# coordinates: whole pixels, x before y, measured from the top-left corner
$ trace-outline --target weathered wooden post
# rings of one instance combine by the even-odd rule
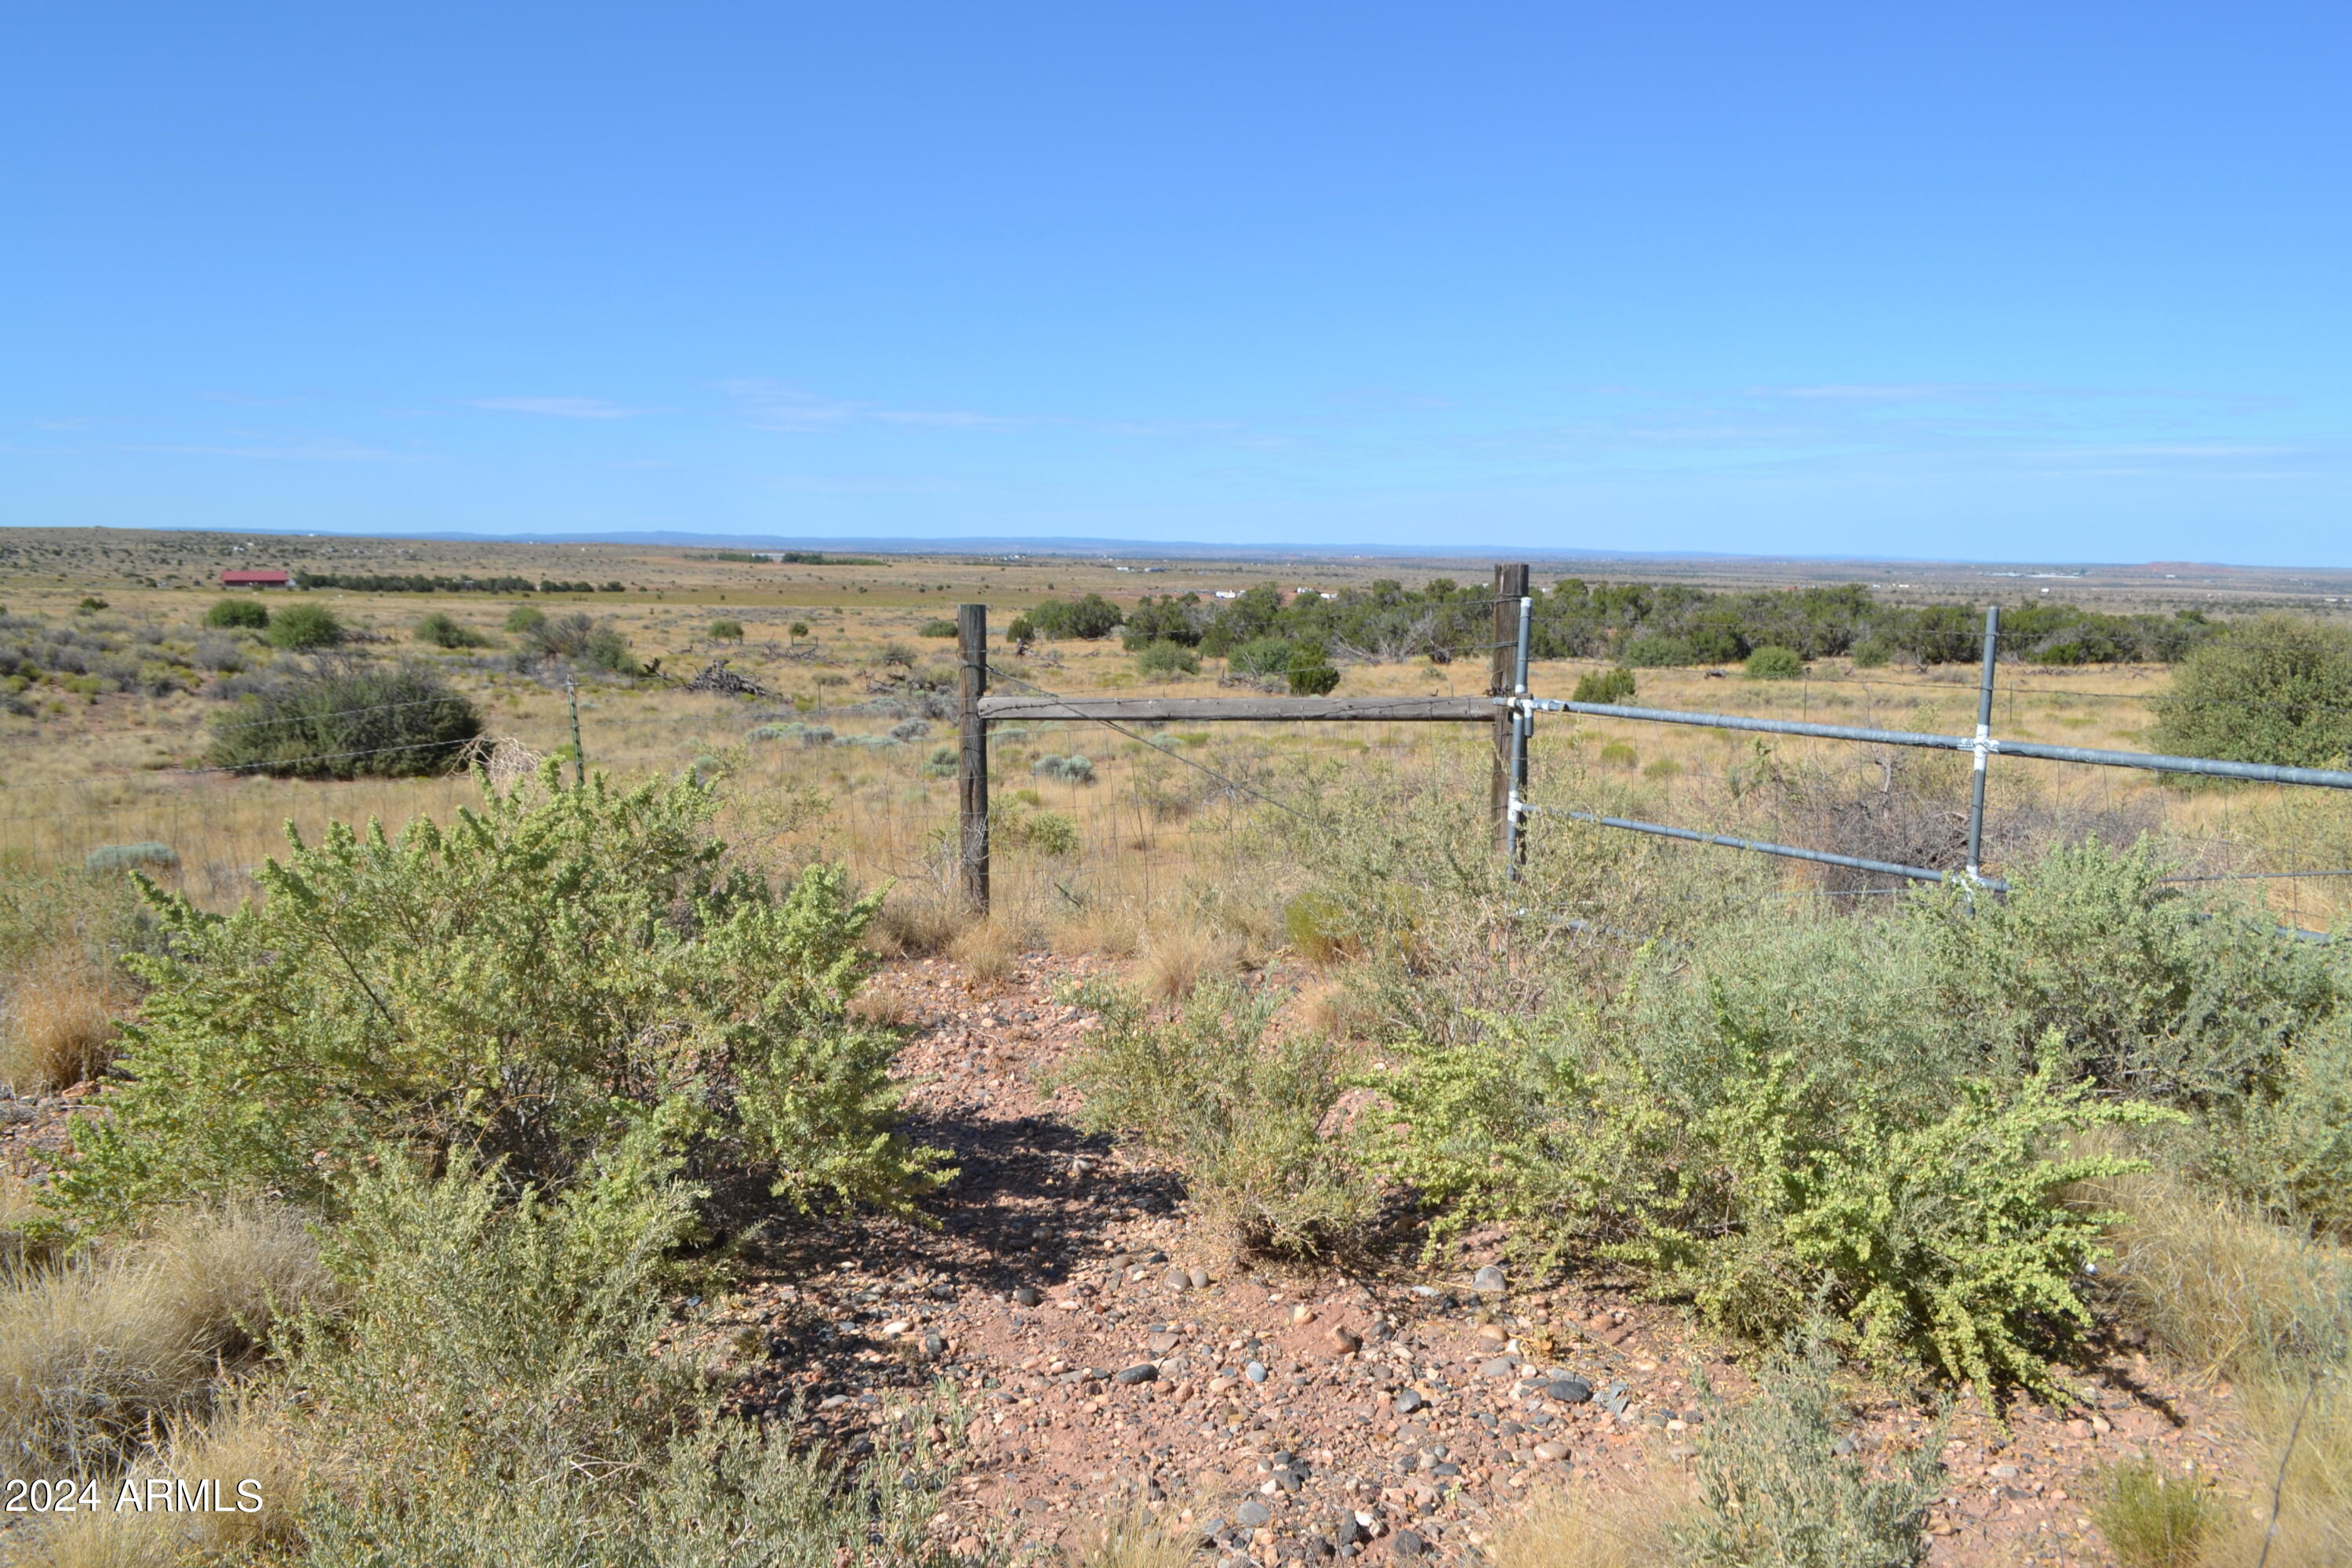
[[[960,873],[962,897],[971,910],[985,915],[990,908],[990,863],[987,736],[980,703],[986,691],[988,640],[986,605],[970,603],[956,607],[961,667],[959,687],[960,746],[958,755]]]
[[[1519,602],[1528,595],[1531,571],[1527,563],[1499,564],[1495,565],[1491,627],[1489,697],[1512,696],[1518,675],[1516,668],[1519,622]],[[1524,788],[1525,753],[1514,747],[1516,712],[1509,707],[1497,705],[1494,710],[1490,804],[1496,850],[1507,854],[1511,849],[1509,807],[1515,787]]]

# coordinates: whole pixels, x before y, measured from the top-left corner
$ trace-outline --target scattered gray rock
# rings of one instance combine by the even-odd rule
[[[1189,1272],[1182,1268],[1170,1267],[1163,1277],[1163,1283],[1166,1289],[1173,1292],[1181,1292],[1190,1288],[1192,1283]]]
[[[1252,1361],[1244,1367],[1244,1374],[1252,1384],[1264,1384],[1268,1376],[1268,1370],[1263,1363],[1256,1361]]]
[[[921,1343],[923,1353],[928,1357],[935,1358],[944,1354],[946,1348],[946,1342],[943,1336],[936,1332],[928,1332],[923,1336]]]
[[[1472,1279],[1472,1289],[1482,1293],[1498,1293],[1505,1290],[1507,1284],[1505,1271],[1498,1266],[1490,1264],[1476,1270]]]
[[[1398,1531],[1392,1541],[1392,1550],[1397,1558],[1411,1560],[1422,1558],[1431,1552],[1430,1542],[1418,1531],[1409,1528]]]
[[[1243,1526],[1254,1529],[1264,1525],[1270,1521],[1272,1515],[1271,1510],[1255,1499],[1242,1503],[1235,1511],[1235,1521]]]
[[[1207,1271],[1203,1268],[1196,1267],[1188,1271],[1188,1278],[1192,1288],[1196,1289],[1205,1289],[1211,1283],[1211,1279]]]
[[[1491,1378],[1512,1376],[1517,1371],[1517,1362],[1507,1356],[1490,1359],[1481,1363],[1478,1369],[1480,1375]]]
[[[1556,1401],[1568,1404],[1580,1404],[1591,1401],[1594,1392],[1591,1384],[1580,1377],[1569,1376],[1553,1381],[1546,1390],[1548,1396]]]
[[[1038,1304],[1041,1298],[1039,1292],[1033,1287],[1024,1286],[1015,1289],[1012,1293],[1013,1303],[1024,1307],[1033,1307]]]
[[[1424,1407],[1427,1403],[1414,1389],[1405,1388],[1398,1391],[1394,1397],[1393,1409],[1400,1415],[1410,1414]]]
[[[1114,1374],[1111,1381],[1121,1385],[1134,1385],[1154,1381],[1159,1376],[1159,1368],[1152,1363],[1142,1363],[1123,1369]]]

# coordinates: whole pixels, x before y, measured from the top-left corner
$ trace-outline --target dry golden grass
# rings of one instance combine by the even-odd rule
[[[1021,956],[1027,946],[1020,923],[1012,916],[1000,914],[968,924],[949,944],[949,954],[963,967],[973,984],[987,990],[998,989],[1012,978]]]
[[[1132,907],[1118,903],[1108,903],[1062,914],[1048,924],[1048,940],[1055,952],[1068,955],[1096,954],[1115,958],[1131,958],[1140,948],[1143,919]]]
[[[183,1425],[161,1450],[148,1450],[121,1477],[100,1483],[107,1507],[45,1519],[19,1537],[5,1561],[48,1568],[143,1568],[184,1563],[234,1560],[289,1536],[305,1481],[306,1468],[291,1433],[269,1414],[239,1405],[204,1426]],[[151,1480],[168,1480],[200,1494],[208,1482],[213,1507],[178,1511],[116,1511],[110,1505],[123,1485],[132,1486],[142,1498]],[[258,1506],[246,1512],[238,1506],[258,1496]]]
[[[2118,1255],[2110,1267],[2128,1312],[2189,1366],[2234,1380],[2236,1404],[2257,1444],[2246,1474],[2264,1511],[2258,1521],[2233,1517],[2233,1529],[2205,1551],[2206,1563],[2235,1568],[2255,1563],[2263,1555],[2273,1487],[2278,1496],[2276,1535],[2268,1543],[2271,1568],[2309,1568],[2352,1563],[2352,1259],[2337,1247],[2289,1235],[2223,1200],[2197,1193],[2176,1178],[2158,1172],[2110,1184],[2095,1199],[2126,1215],[2113,1234]]]
[[[22,1093],[55,1090],[98,1077],[111,1058],[118,1013],[126,999],[122,988],[73,953],[53,952],[28,967],[7,992],[4,1032],[0,1032],[0,1080]]]
[[[1202,983],[1232,973],[1238,962],[1242,943],[1231,935],[1213,933],[1188,923],[1167,926],[1149,932],[1133,977],[1145,994],[1160,1003],[1177,1003],[1188,997]]]
[[[886,957],[923,956],[945,952],[972,919],[955,899],[917,883],[902,882],[894,887],[868,931],[868,944]]]
[[[0,1451],[17,1466],[53,1463],[100,1468],[155,1423],[170,1421],[208,1405],[218,1370],[246,1356],[274,1313],[324,1294],[329,1286],[313,1240],[298,1219],[287,1211],[241,1207],[178,1215],[170,1232],[58,1266],[23,1272],[0,1288]]]
[[[1506,1525],[1491,1547],[1494,1568],[1657,1568],[1671,1561],[1668,1530],[1675,1519],[1691,1507],[1687,1483],[1654,1468],[1637,1486],[1620,1491],[1585,1485],[1537,1497],[1517,1519]]]
[[[169,1517],[131,1512],[116,1513],[110,1505],[95,1512],[81,1512],[48,1519],[20,1531],[8,1543],[5,1562],[26,1568],[172,1568],[189,1560],[185,1542]]]
[[[1078,1550],[1076,1568],[1184,1568],[1194,1561],[1192,1553],[1179,1541],[1161,1530],[1148,1513],[1139,1510],[1105,1520],[1098,1532]]]

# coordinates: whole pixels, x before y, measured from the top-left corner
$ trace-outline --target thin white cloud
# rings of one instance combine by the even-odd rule
[[[2282,445],[2206,443],[2131,443],[2104,446],[2060,448],[2062,455],[2075,458],[2152,458],[2194,459],[2204,458],[2280,458],[2309,455],[2305,448]]]
[[[124,444],[111,449],[159,455],[183,455],[291,461],[379,463],[402,463],[429,461],[425,457],[365,447],[349,441],[325,440],[282,446],[237,446],[186,444]]]
[[[1010,428],[1032,423],[1022,419],[963,410],[896,409],[862,402],[826,397],[764,378],[739,378],[720,383],[720,389],[737,401],[755,428],[803,434],[861,422],[958,429]]]
[[[568,396],[509,396],[468,400],[470,406],[491,411],[525,414],[570,419],[607,420],[631,418],[646,411],[624,406],[600,398]]]
[[[1990,389],[1943,384],[1852,384],[1756,388],[1760,395],[1806,399],[1860,402],[1895,402],[1916,401],[1971,394],[1980,395]]]

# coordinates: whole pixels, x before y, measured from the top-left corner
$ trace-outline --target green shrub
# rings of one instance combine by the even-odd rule
[[[1855,645],[1852,651],[1852,664],[1858,668],[1879,668],[1887,664],[1891,656],[1891,650],[1885,643],[1872,637]]]
[[[432,612],[420,618],[414,630],[415,641],[447,649],[473,648],[487,646],[488,638],[443,612]]]
[[[441,773],[452,766],[461,747],[482,732],[474,707],[429,667],[331,664],[290,676],[221,711],[214,721],[209,761],[214,767],[311,778],[395,777]]]
[[[341,1318],[315,1317],[294,1340],[292,1378],[303,1389],[305,1422],[337,1458],[333,1475],[316,1477],[295,1520],[295,1562],[429,1568],[493,1562],[530,1568],[718,1568],[727,1563],[884,1565],[942,1561],[924,1531],[948,1473],[924,1443],[885,1423],[877,1460],[854,1478],[743,1422],[702,1417],[695,1369],[658,1345],[669,1318],[664,1251],[687,1233],[694,1196],[656,1160],[613,1163],[562,1193],[510,1194],[497,1172],[464,1170],[427,1179],[394,1153],[357,1181],[330,1255],[352,1305]]]
[[[1089,784],[1096,782],[1096,772],[1091,760],[1082,755],[1048,754],[1039,757],[1032,765],[1032,771],[1035,775],[1078,784]]]
[[[204,618],[205,626],[223,628],[263,629],[268,626],[270,617],[267,605],[257,600],[233,597],[218,600],[209,607]]]
[[[1318,661],[1305,663],[1295,661],[1286,674],[1290,694],[1296,697],[1318,697],[1328,695],[1339,683],[1340,672],[1336,667]]]
[[[84,858],[84,869],[92,872],[123,871],[146,868],[171,868],[180,864],[180,856],[168,844],[148,841],[120,845],[101,846],[88,852]]]
[[[745,636],[744,627],[739,620],[729,618],[722,618],[710,622],[707,635],[713,640],[741,641]]]
[[[1108,636],[1121,625],[1124,617],[1118,608],[1095,593],[1090,593],[1072,602],[1051,598],[1039,602],[1024,617],[1038,636],[1050,639],[1076,638],[1092,641]]]
[[[1138,672],[1149,677],[1169,678],[1180,675],[1188,676],[1199,674],[1201,668],[1199,658],[1192,648],[1175,641],[1160,640],[1144,645],[1135,657]]]
[[[1929,953],[1932,1006],[1976,1018],[2000,1070],[2022,1070],[2045,1058],[2051,1040],[2060,1042],[2055,1063],[2062,1079],[2088,1075],[2106,1091],[2169,1103],[2207,1106],[2234,1102],[2276,1075],[2286,1045],[2335,1010],[2341,992],[2326,952],[2279,939],[2258,911],[2197,905],[2160,879],[2166,869],[2152,842],[2118,851],[2093,838],[2012,869],[2005,900],[1979,900],[1973,913],[1957,898],[1930,895],[1937,915],[1919,926]]]
[[[2305,1031],[2285,1049],[2274,1083],[2252,1100],[2242,1117],[2216,1117],[2207,1164],[2238,1191],[2295,1226],[2352,1240],[2352,1009],[2341,1009],[2323,1026]]]
[[[1037,640],[1038,635],[1035,626],[1025,615],[1014,618],[1008,626],[1005,632],[1005,640],[1018,648],[1024,649]]]
[[[1369,1198],[1338,1151],[1317,1132],[1340,1092],[1339,1051],[1331,1041],[1301,1033],[1267,1037],[1280,997],[1224,984],[1203,984],[1171,1019],[1159,1020],[1134,993],[1096,986],[1076,999],[1098,1013],[1098,1026],[1066,1061],[1057,1080],[1080,1091],[1083,1123],[1091,1130],[1127,1131],[1181,1166],[1192,1204],[1247,1247],[1297,1255],[1325,1255],[1347,1247],[1369,1215]]]
[[[941,617],[924,622],[918,629],[917,636],[932,638],[955,638],[960,635],[957,622],[951,618]]]
[[[1725,1329],[1770,1343],[1823,1306],[1840,1314],[1856,1348],[1881,1364],[1928,1363],[1992,1396],[2005,1384],[2048,1392],[2047,1353],[2089,1323],[2077,1288],[2096,1251],[2099,1222],[2060,1201],[2062,1188],[2129,1168],[2114,1157],[2053,1158],[2048,1150],[2063,1131],[2158,1117],[2148,1108],[2097,1101],[2042,1072],[2024,1079],[1947,1078],[1911,1047],[1847,1055],[1831,1042],[1871,1026],[1868,977],[1853,977],[1829,1016],[1809,1015],[1794,994],[1763,997],[1709,974],[1686,981],[1663,1004],[1637,999],[1608,1021],[1573,1017],[1445,1046],[1406,1041],[1389,1070],[1370,1079],[1394,1108],[1365,1146],[1373,1166],[1418,1191],[1437,1213],[1432,1245],[1489,1218],[1512,1224],[1523,1247],[1549,1258],[1587,1247],[1638,1267],[1654,1291],[1690,1300]],[[1760,960],[1787,969],[1795,956],[1785,948]],[[1712,1026],[1689,1030],[1702,1005]]]
[[[263,637],[274,647],[288,650],[303,651],[338,645],[344,639],[344,629],[332,613],[322,605],[299,600],[276,612],[270,618]]]
[[[2105,1475],[2103,1490],[2092,1509],[2093,1519],[2123,1568],[2199,1568],[2205,1542],[2224,1523],[2224,1505],[2209,1484],[2203,1483],[2195,1473],[2169,1476],[2155,1459],[2142,1458],[2115,1467]]]
[[[1649,633],[1634,637],[1626,643],[1622,651],[1622,664],[1635,668],[1686,666],[1704,662],[1686,638],[1670,635]]]
[[[546,621],[546,615],[535,606],[528,605],[519,605],[510,609],[503,623],[505,631],[513,634],[528,633]]]
[[[787,627],[789,640],[796,643],[798,639],[811,634],[807,623],[801,621],[793,621]]]
[[[1233,648],[1228,656],[1230,668],[1234,675],[1270,676],[1286,675],[1297,652],[1297,645],[1288,638],[1269,637],[1254,639]]]
[[[2078,1293],[2085,1263],[2098,1257],[2102,1216],[2079,1214],[2060,1198],[2072,1183],[2107,1178],[2133,1167],[2118,1156],[2050,1157],[2064,1133],[2150,1118],[2143,1108],[2090,1100],[2083,1088],[2059,1089],[2046,1070],[2021,1082],[1967,1082],[1959,1105],[1929,1122],[1865,1095],[1822,1125],[1789,1099],[1794,1063],[1784,1054],[1752,1059],[1726,1084],[1727,1096],[1694,1127],[1676,1184],[1617,1255],[1645,1267],[1663,1289],[1692,1300],[1713,1320],[1758,1336],[1790,1324],[1804,1310],[1809,1293],[1824,1289],[1853,1327],[1856,1348],[1882,1366],[1921,1361],[1990,1399],[2011,1384],[2047,1397],[2060,1393],[2048,1372],[2051,1351],[2072,1342],[2092,1320]]]
[[[1635,677],[1630,668],[1617,667],[1605,671],[1590,672],[1580,677],[1570,700],[1579,703],[1620,704],[1628,701],[1636,695]]]
[[[866,970],[858,942],[880,899],[850,900],[841,870],[812,866],[782,898],[745,873],[720,873],[709,792],[689,778],[629,792],[558,788],[551,764],[539,781],[443,826],[419,817],[395,837],[333,823],[324,839],[261,868],[262,900],[223,918],[157,891],[150,897],[171,941],[168,957],[133,961],[153,987],[127,1038],[110,1117],[77,1125],[81,1157],[58,1184],[78,1211],[99,1219],[185,1194],[266,1188],[329,1205],[389,1145],[437,1163],[493,1160],[509,1183],[570,1181],[630,1137],[656,1133],[681,1148],[736,1136],[775,1168],[777,1191],[803,1205],[818,1196],[897,1207],[929,1182],[933,1158],[891,1134],[890,1038],[846,1022],[845,1007]]]
[[[636,673],[626,637],[611,625],[598,623],[583,612],[555,617],[541,616],[520,631],[525,648],[543,657],[576,659],[622,674]]]
[[[1757,648],[1748,655],[1743,667],[1746,679],[1762,680],[1787,680],[1801,679],[1805,673],[1804,660],[1796,651],[1784,647],[1768,646]]]
[[[1668,1527],[1677,1568],[1914,1568],[1927,1557],[1927,1514],[1943,1489],[1937,1430],[1874,1480],[1862,1458],[1837,1452],[1853,1419],[1834,1388],[1834,1361],[1817,1339],[1776,1352],[1757,1370],[1755,1396],[1728,1409],[1716,1400],[1694,1461],[1699,1507],[1676,1516]]]
[[[1054,857],[1066,857],[1076,853],[1079,847],[1079,834],[1075,819],[1066,814],[1055,811],[1041,811],[1028,820],[1026,835],[1028,845],[1042,854]]]
[[[1330,897],[1311,891],[1289,900],[1283,909],[1283,927],[1286,943],[1298,957],[1318,966],[1330,963],[1343,954],[1344,942],[1338,933],[1343,925],[1341,912]]]
[[[2265,615],[2201,645],[2177,668],[2170,691],[2156,700],[2155,744],[2165,752],[2264,763],[2326,768],[2344,768],[2352,755],[2352,628],[2284,615]]]

